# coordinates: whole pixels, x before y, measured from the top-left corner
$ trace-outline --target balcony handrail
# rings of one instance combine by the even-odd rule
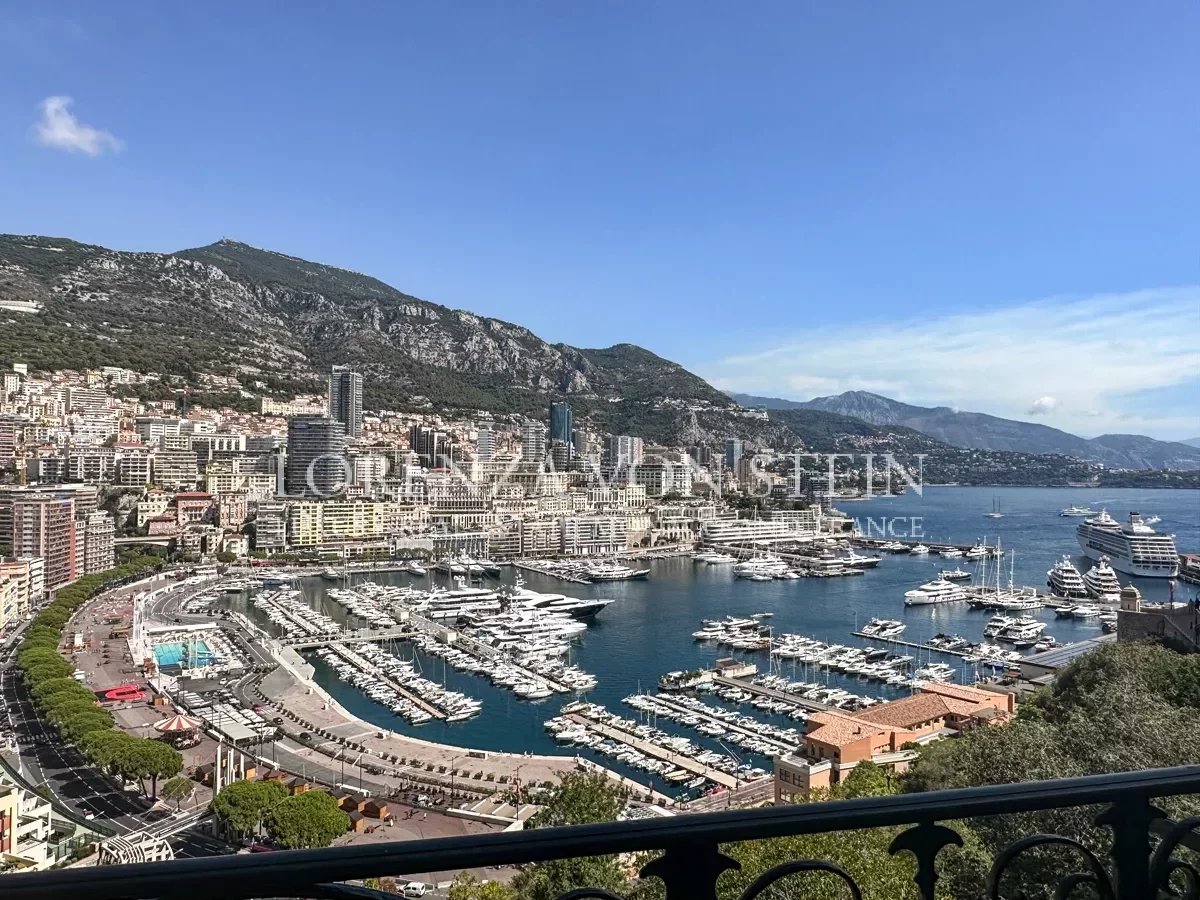
[[[42,900],[59,897],[87,900],[185,895],[191,900],[213,897],[246,896],[251,885],[261,885],[262,896],[302,895],[315,884],[423,872],[449,871],[586,856],[664,850],[687,845],[711,845],[768,838],[952,820],[1200,793],[1200,765],[957,789],[607,823],[311,850],[283,851],[27,873],[0,876],[0,895],[6,900]]]

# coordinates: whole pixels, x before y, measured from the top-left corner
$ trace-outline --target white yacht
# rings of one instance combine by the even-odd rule
[[[716,565],[733,564],[737,562],[737,558],[729,554],[721,553],[710,553],[703,561],[708,565]]]
[[[1067,598],[1083,598],[1089,595],[1082,576],[1073,564],[1068,556],[1064,555],[1047,573],[1048,579],[1047,583],[1054,594]]]
[[[906,606],[921,605],[926,605],[965,600],[968,596],[962,587],[951,582],[939,578],[924,584],[917,588],[906,592],[904,602]]]
[[[914,545],[909,552],[914,555],[925,555],[930,552],[928,547],[922,544]]]
[[[610,561],[584,566],[586,577],[594,581],[615,581],[649,577],[650,569],[634,568],[615,562]]]
[[[1087,507],[1072,505],[1061,510],[1059,514],[1062,517],[1091,517],[1097,515],[1097,512]]]
[[[781,576],[789,570],[787,564],[780,558],[773,556],[756,557],[736,564],[733,568],[734,576],[756,580],[765,580],[757,576],[766,576],[766,580]]]
[[[906,624],[898,620],[889,620],[877,618],[872,618],[861,630],[862,634],[880,638],[895,637],[905,630]]]
[[[961,558],[963,555],[963,551],[953,547],[949,547],[942,550],[939,554],[944,558]]]
[[[1021,617],[1006,627],[996,636],[998,640],[1016,644],[1023,644],[1027,643],[1031,645],[1035,642],[1046,627],[1046,623],[1029,617]]]
[[[844,565],[856,568],[872,568],[879,565],[882,557],[858,554],[852,549],[840,560]]]
[[[1086,520],[1077,527],[1077,540],[1085,555],[1098,562],[1102,556],[1108,556],[1112,568],[1129,575],[1143,577],[1176,578],[1179,570],[1179,559],[1173,536],[1158,533],[1144,521],[1138,512],[1130,512],[1128,520],[1123,526],[1102,510],[1098,516]]]
[[[1102,556],[1082,577],[1089,596],[1105,602],[1119,603],[1120,597],[1121,585],[1114,570],[1106,556]]]
[[[983,631],[984,638],[993,638],[1009,627],[1016,624],[1018,620],[1015,618],[1003,615],[997,615],[992,617],[986,625]]]

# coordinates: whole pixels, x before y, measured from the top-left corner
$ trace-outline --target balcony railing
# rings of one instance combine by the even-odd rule
[[[1172,823],[1152,800],[1200,792],[1200,765],[1111,775],[726,812],[476,836],[94,868],[0,876],[0,896],[6,900],[115,900],[119,898],[185,897],[189,900],[283,897],[335,898],[392,896],[336,882],[435,871],[449,871],[607,854],[660,852],[641,872],[642,877],[662,879],[666,900],[716,900],[719,875],[739,865],[722,851],[722,845],[759,839],[907,825],[891,842],[890,853],[914,856],[918,896],[932,900],[938,876],[938,855],[944,848],[961,843],[960,835],[942,822],[1088,806],[1102,807],[1095,821],[1111,833],[1111,848],[1104,859],[1072,838],[1043,834],[1026,836],[996,856],[983,897],[994,898],[1024,896],[1002,880],[1011,863],[1033,848],[1051,845],[1062,848],[1062,870],[1054,884],[1038,886],[1047,896],[1068,897],[1080,886],[1090,885],[1091,896],[1121,900],[1200,896],[1193,834],[1200,817]],[[863,897],[852,877],[829,861],[798,860],[768,870],[743,893],[741,900],[753,900],[780,880],[826,872],[844,882],[847,897]],[[615,897],[611,893],[582,886],[565,897]]]

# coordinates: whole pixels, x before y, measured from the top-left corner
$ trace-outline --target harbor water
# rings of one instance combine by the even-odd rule
[[[647,561],[653,572],[648,579],[578,585],[531,573],[521,573],[527,587],[542,592],[615,599],[577,640],[570,661],[598,678],[598,686],[585,697],[633,720],[639,715],[622,700],[633,692],[656,690],[659,677],[666,672],[712,666],[717,658],[731,655],[757,663],[760,673],[772,665],[768,652],[742,653],[692,639],[702,620],[765,613],[775,633],[802,633],[825,642],[854,646],[879,646],[851,634],[873,617],[899,619],[907,625],[902,638],[919,644],[938,633],[953,633],[978,642],[990,614],[959,603],[905,608],[903,592],[935,577],[941,568],[976,569],[969,560],[884,553],[881,565],[860,576],[758,582],[734,578],[730,566],[705,565],[685,556]],[[1047,570],[1066,553],[1083,572],[1090,565],[1080,552],[1074,532],[1081,519],[1059,516],[1060,509],[1075,504],[1105,509],[1122,521],[1130,510],[1161,517],[1155,530],[1174,534],[1180,552],[1200,549],[1200,491],[1182,491],[928,487],[922,492],[841,504],[842,511],[856,519],[864,532],[968,545],[982,538],[1005,549],[1001,578],[1044,589]],[[574,753],[556,744],[543,726],[571,697],[562,694],[537,702],[524,701],[480,676],[458,672],[398,641],[391,649],[399,656],[416,659],[424,676],[483,701],[479,717],[451,724],[437,721],[414,727],[339,679],[313,656],[317,681],[355,715],[390,730],[463,747],[520,752]],[[823,682],[862,695],[893,698],[902,690],[834,672],[805,670],[803,664],[780,660],[776,670],[794,680]],[[1049,623],[1045,632],[1064,644],[1102,634],[1095,620],[1061,619],[1045,608],[1029,613]],[[353,574],[349,585],[366,580],[419,587],[451,586],[447,576],[431,572],[423,578],[401,573]],[[325,596],[332,583],[310,577],[297,583],[311,606],[344,621],[345,611]],[[969,683],[977,677],[975,669],[954,656],[897,647],[896,652],[955,667],[957,680]],[[1165,580],[1135,580],[1145,600],[1167,600],[1169,587]],[[716,741],[659,720],[659,726],[717,750]],[[803,728],[802,724],[746,707],[744,711],[763,721]],[[1178,582],[1176,600],[1192,599],[1200,588]],[[506,567],[501,580],[511,582],[516,571]],[[984,517],[996,506],[1004,515],[998,519]],[[578,751],[611,765],[610,761],[584,750]],[[712,694],[705,702],[720,703]]]

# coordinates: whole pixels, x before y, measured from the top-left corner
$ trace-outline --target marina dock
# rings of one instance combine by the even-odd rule
[[[515,568],[520,570],[534,573],[543,576],[556,578],[563,581],[580,584],[591,584],[592,582],[587,579],[580,578],[562,573],[549,570],[526,562],[515,561],[511,563]]]
[[[764,735],[751,729],[731,721],[712,716],[700,710],[690,708],[673,700],[668,694],[649,695],[658,703],[684,715],[694,716],[707,723],[719,725],[726,730],[735,732],[773,746],[781,753],[790,753],[799,748],[800,742],[788,742]]]
[[[686,756],[681,755],[631,733],[593,719],[580,712],[566,714],[567,718],[595,733],[633,748],[646,756],[665,761],[679,768],[700,776],[727,788],[732,788],[744,781],[720,770],[712,768]]]
[[[957,650],[943,649],[917,643],[894,637],[884,637],[870,634],[859,631],[854,631],[853,636],[879,642],[921,651],[941,653],[962,658],[968,655],[965,651]]]
[[[337,643],[329,643],[329,648],[355,667],[377,679],[436,719],[445,719],[446,715],[444,711],[426,701],[406,688],[380,672],[377,668],[344,645]]]
[[[712,681],[720,686],[738,688],[759,696],[764,696],[776,701],[785,702],[809,711],[816,712],[833,711],[844,712],[835,706],[804,698],[797,695],[754,684],[750,682],[715,674]]]

